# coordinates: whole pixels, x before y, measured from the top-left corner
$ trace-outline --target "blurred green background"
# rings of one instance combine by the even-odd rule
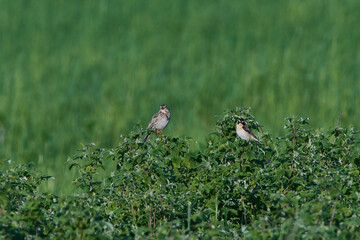
[[[257,0],[253,1],[163,0],[144,1],[76,0],[35,0],[0,0],[0,159],[10,159],[14,162],[34,162],[42,173],[57,177],[45,189],[51,192],[66,193],[73,191],[69,183],[73,173],[67,171],[65,160],[84,144],[92,142],[103,147],[117,146],[119,135],[128,133],[138,123],[145,128],[160,104],[167,103],[173,118],[164,133],[174,136],[187,135],[202,143],[206,135],[213,131],[216,118],[225,109],[237,106],[251,107],[253,114],[265,130],[276,135],[281,135],[284,117],[296,115],[310,118],[311,127],[318,128],[335,127],[340,110],[342,126],[353,126],[359,128],[360,52],[360,0]]]

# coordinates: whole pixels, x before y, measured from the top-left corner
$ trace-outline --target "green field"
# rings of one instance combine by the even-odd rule
[[[174,136],[190,136],[202,143],[206,136],[215,129],[216,115],[236,106],[251,107],[253,115],[266,131],[276,136],[282,132],[284,117],[296,115],[310,118],[311,127],[318,128],[334,127],[341,111],[341,125],[359,127],[360,109],[357,105],[360,101],[360,33],[357,29],[360,21],[360,1],[352,0],[238,1],[110,1],[100,0],[96,1],[0,0],[0,159],[11,159],[13,163],[34,162],[42,174],[55,176],[56,180],[43,187],[46,191],[68,194],[74,190],[69,184],[73,173],[67,171],[66,159],[84,144],[93,142],[100,146],[109,147],[117,146],[121,135],[129,133],[137,123],[146,128],[151,117],[158,109],[160,104],[168,104],[172,114],[172,119],[164,134]]]

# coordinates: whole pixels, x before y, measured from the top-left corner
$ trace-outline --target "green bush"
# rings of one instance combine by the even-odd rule
[[[198,150],[192,150],[192,140],[186,137],[152,136],[146,144],[142,144],[145,130],[139,127],[126,136],[121,136],[119,145],[112,149],[103,149],[91,144],[85,146],[68,160],[69,168],[78,170],[78,177],[72,181],[83,193],[75,195],[59,197],[38,192],[39,184],[50,177],[40,177],[26,164],[1,174],[1,233],[8,239],[24,238],[85,239],[139,238],[196,238],[297,239],[357,239],[360,234],[360,178],[360,158],[358,154],[358,142],[355,137],[357,133],[354,129],[346,129],[339,126],[329,130],[307,129],[308,119],[287,117],[285,127],[287,133],[283,136],[275,138],[265,133],[247,109],[239,108],[227,112],[217,122],[215,132],[207,137],[205,146]],[[245,141],[236,136],[235,123],[241,116],[263,142]]]

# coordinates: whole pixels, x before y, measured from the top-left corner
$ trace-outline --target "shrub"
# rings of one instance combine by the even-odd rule
[[[135,238],[237,238],[258,239],[299,238],[320,239],[357,238],[360,232],[359,174],[360,162],[355,130],[338,127],[329,130],[307,129],[308,119],[288,117],[285,125],[286,135],[275,138],[265,133],[247,109],[239,108],[227,112],[217,122],[215,132],[209,135],[201,150],[191,150],[192,138],[167,136],[155,137],[142,144],[144,130],[138,127],[127,136],[121,136],[119,145],[112,149],[97,148],[94,144],[86,145],[68,160],[70,169],[76,168],[80,175],[72,182],[82,190],[83,194],[61,197],[39,193],[37,189],[41,181],[48,179],[28,170],[28,166],[21,166],[2,174],[1,215],[1,230],[6,238],[29,238],[33,237],[90,239]],[[254,141],[245,141],[236,136],[235,125],[240,116],[244,118],[250,127],[262,139],[262,144]]]

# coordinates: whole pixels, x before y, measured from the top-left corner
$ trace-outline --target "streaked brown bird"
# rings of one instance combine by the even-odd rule
[[[247,140],[252,139],[260,143],[262,143],[259,140],[252,132],[246,124],[246,122],[244,120],[240,119],[237,124],[236,127],[236,132],[239,137],[244,140],[249,141]]]
[[[170,117],[171,115],[168,107],[165,104],[160,106],[160,111],[153,115],[153,116],[147,128],[147,129],[154,130],[159,135],[163,134],[160,132],[167,126],[170,120]],[[148,133],[144,139],[143,142],[144,143],[146,142],[152,131],[148,131]]]

